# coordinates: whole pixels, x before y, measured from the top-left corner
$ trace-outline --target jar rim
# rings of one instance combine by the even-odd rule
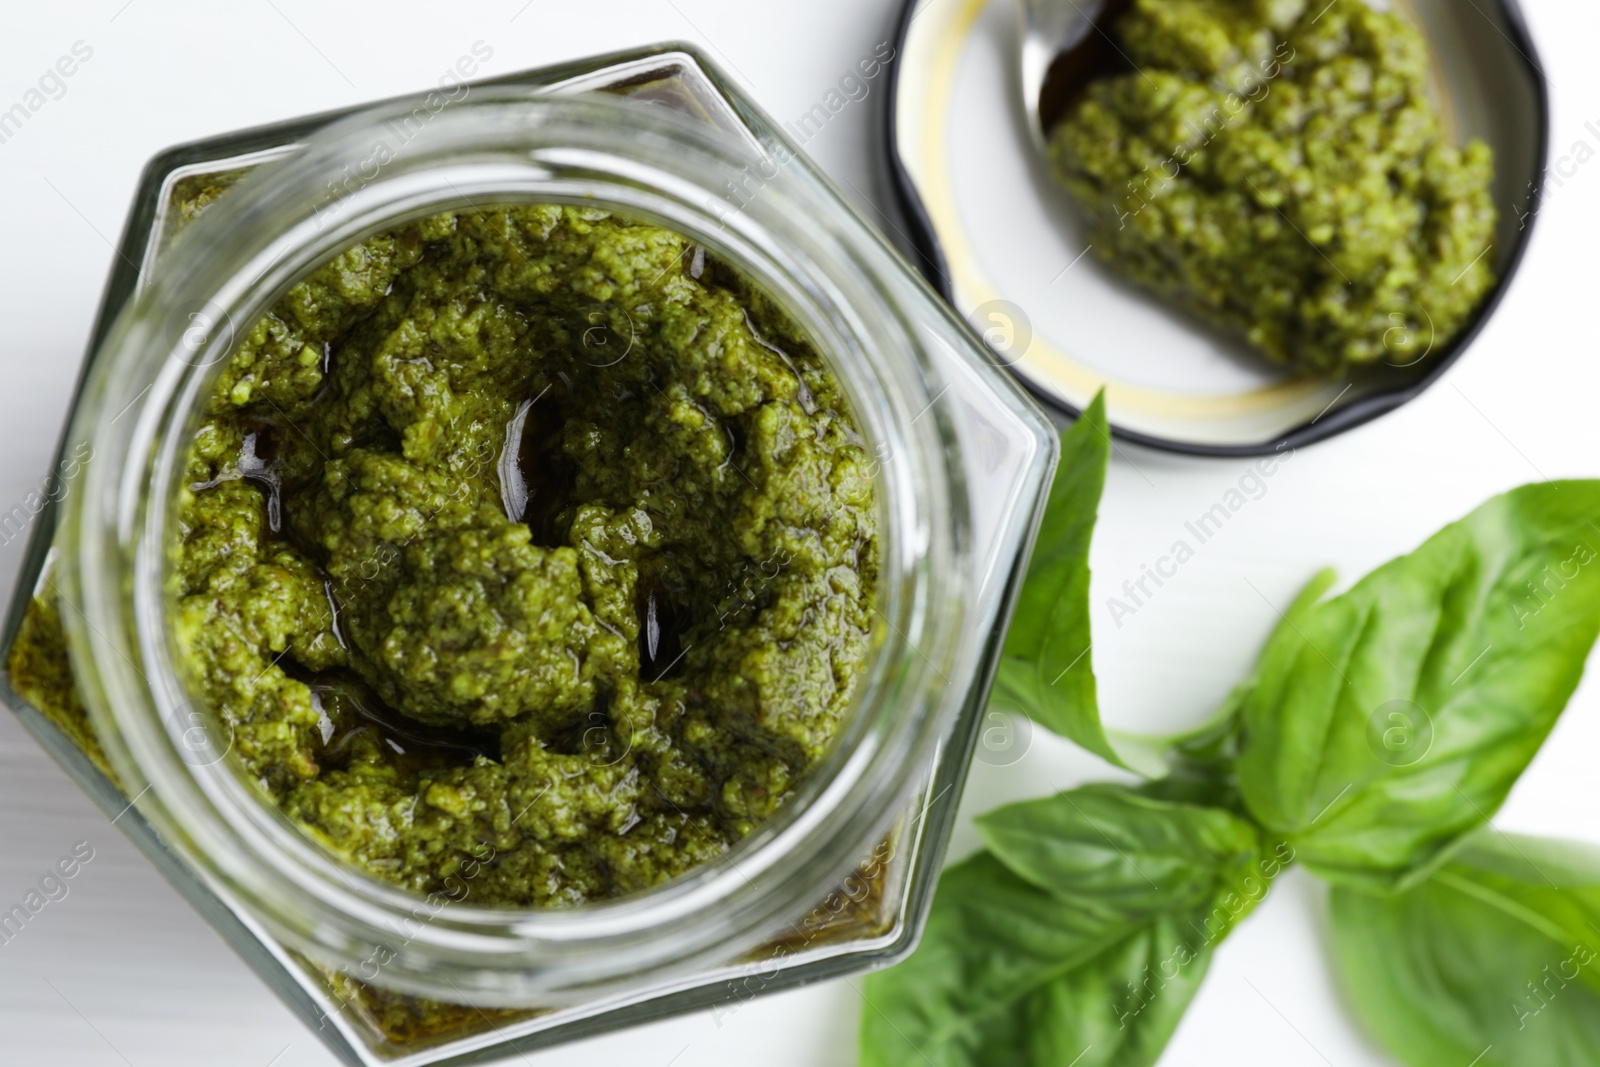
[[[278,295],[334,253],[407,218],[485,203],[566,202],[606,207],[668,226],[727,256],[796,317],[841,379],[864,434],[891,458],[877,470],[880,517],[879,640],[840,740],[780,812],[717,860],[637,895],[571,909],[490,909],[455,903],[430,917],[383,969],[384,984],[448,1000],[450,989],[510,1001],[632,982],[644,972],[671,973],[722,953],[740,931],[768,932],[824,894],[868,848],[929,766],[954,693],[942,669],[957,648],[959,618],[938,608],[959,602],[965,585],[966,507],[955,433],[937,408],[940,372],[875,281],[875,260],[859,253],[867,234],[819,224],[837,205],[762,148],[656,108],[597,95],[557,97],[533,89],[486,88],[439,114],[367,179],[374,137],[415,106],[413,100],[367,108],[306,138],[293,156],[265,165],[179,235],[145,290],[120,314],[93,368],[71,432],[112,461],[89,464],[66,513],[63,591],[79,609],[68,616],[74,667],[89,664],[83,698],[123,780],[151,783],[137,804],[159,832],[228,897],[240,900],[283,942],[321,961],[358,967],[424,899],[377,880],[329,855],[221,763],[200,767],[182,759],[175,713],[188,699],[174,666],[166,588],[172,486],[189,442],[188,426],[227,354],[183,343],[188,311],[203,306],[227,321],[253,322]],[[752,174],[752,162],[763,180],[754,199],[731,201],[718,179]],[[328,188],[328,176],[352,173],[363,179]]]

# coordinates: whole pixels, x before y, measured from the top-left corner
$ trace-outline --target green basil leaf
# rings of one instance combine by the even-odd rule
[[[1104,732],[1100,719],[1091,650],[1088,554],[1106,474],[1111,445],[1102,392],[1061,437],[1061,458],[1003,649],[992,696],[993,702],[1018,712],[1118,766],[1128,766]]]
[[[1256,682],[1241,700],[1243,743],[1238,762],[1239,784],[1248,811],[1270,832],[1290,839],[1305,866],[1336,882],[1389,890],[1422,879],[1464,835],[1488,822],[1542,743],[1570,698],[1600,627],[1600,500],[1600,481],[1570,481],[1529,486],[1495,498],[1407,555],[1378,569],[1348,592],[1305,611],[1267,651]]]
[[[1492,833],[1476,836],[1456,858],[1417,887],[1396,895],[1372,895],[1358,889],[1334,888],[1332,899],[1334,950],[1349,1001],[1369,1030],[1401,1060],[1416,1067],[1455,1064],[1482,1067],[1591,1067],[1600,1060],[1600,851],[1589,847]]]
[[[1069,1064],[1085,1067],[1147,1067],[1156,1061],[1203,979],[1215,947],[1266,891],[1266,877],[1245,878],[1245,872],[1262,872],[1254,830],[1225,813],[1147,800],[1122,787],[1098,786],[1069,793],[1077,805],[1047,801],[1015,806],[984,819],[984,833],[1025,870],[1021,876],[987,851],[944,872],[921,945],[907,961],[867,979],[862,1034],[862,1067],[965,1067]],[[1043,840],[1058,831],[1069,843],[1054,848]],[[1176,854],[1190,844],[1197,850],[1187,857]]]
[[[985,1048],[981,1058],[972,1062],[1000,1065],[1032,1064],[1044,1067],[1144,1067],[1156,1063],[1201,986],[1217,942],[1198,934],[1197,916],[1160,915],[1140,926],[1134,933],[1099,954],[1091,963],[1071,970],[1030,997],[1023,1009],[1020,1031],[1013,1025],[1005,1033],[1019,1035],[1014,1054],[997,1054],[995,1049]]]
[[[1094,784],[1039,800],[1010,805],[979,817],[976,825],[989,850],[1022,879],[1085,907],[1097,907],[1132,922],[1160,913],[1209,906],[1222,882],[1244,889],[1252,905],[1264,895],[1268,878],[1259,877],[1255,867],[1259,845],[1256,829],[1225,811],[1152,798],[1118,785]]]
[[[1076,1067],[1144,1067],[1155,1062],[1199,986],[1218,939],[1204,934],[1205,912],[1157,917],[1136,923],[1121,922],[1097,909],[1079,908],[1022,880],[986,852],[945,872],[920,947],[906,962],[866,979],[861,1067],[1016,1067],[1076,1063]]]

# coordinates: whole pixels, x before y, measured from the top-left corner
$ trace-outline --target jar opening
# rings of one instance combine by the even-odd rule
[[[173,656],[210,730],[187,713],[175,725],[194,762],[227,758],[294,823],[362,873],[416,893],[487,907],[567,907],[640,893],[725,853],[790,799],[842,731],[882,623],[876,612],[878,529],[869,449],[835,375],[795,321],[731,261],[684,235],[594,205],[473,201],[470,206],[391,225],[332,256],[235,335],[198,410],[170,520]]]
[[[400,947],[385,977],[398,987],[435,996],[448,987],[510,1001],[673,972],[715,956],[743,930],[775,927],[816,898],[871,849],[934,750],[956,628],[927,609],[956,593],[962,578],[947,562],[964,546],[950,525],[952,485],[939,418],[922,418],[937,397],[910,325],[874,297],[876,271],[826,227],[810,226],[820,192],[782,172],[736,211],[713,191],[749,166],[749,147],[676,122],[652,109],[601,99],[549,99],[506,90],[482,95],[444,115],[371,177],[327,191],[327,177],[366,159],[388,116],[382,107],[330,127],[293,156],[255,175],[176,241],[140,299],[120,318],[90,388],[76,432],[96,440],[96,454],[127,458],[92,468],[71,522],[77,541],[68,583],[87,620],[72,637],[95,657],[98,675],[85,690],[91,713],[117,737],[108,754],[129,780],[148,779],[152,788],[141,804],[153,824],[229,894],[243,899],[288,945],[339,966],[359,961],[417,906],[414,895],[350,875],[259,802],[211,747],[184,759],[193,723],[169,616],[171,502],[183,491],[189,433],[237,338],[232,325],[252,322],[313,266],[382,230],[483,203],[597,205],[684,235],[751,278],[810,337],[836,379],[868,449],[880,541],[871,656],[837,741],[786,803],[719,859],[638,896],[561,912],[455,906],[443,909]],[[636,623],[652,663],[664,658],[681,636],[670,595],[647,596]],[[495,456],[500,503],[551,522],[519,461]],[[279,432],[251,442],[255,474],[270,470]],[[607,344],[626,338],[627,322],[601,311]],[[114,425],[89,414],[126,405],[129,417]],[[531,409],[520,405],[522,434],[543,432]]]

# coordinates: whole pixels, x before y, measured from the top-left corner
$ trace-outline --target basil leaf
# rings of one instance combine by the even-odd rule
[[[960,1067],[1075,1064],[1079,1067],[1145,1067],[1156,1062],[1204,977],[1214,948],[1265,892],[1265,877],[1246,887],[1242,872],[1261,870],[1253,830],[1225,813],[1151,801],[1119,786],[1074,790],[1072,804],[1057,799],[1014,806],[984,819],[984,832],[1025,869],[1024,877],[987,852],[945,871],[920,947],[905,963],[867,979],[862,1034],[862,1067]],[[1046,844],[1057,831],[1079,846]],[[1177,852],[1189,844],[1198,850],[1185,858]]]
[[[1092,910],[1080,910],[1018,878],[990,855],[983,854],[946,872],[921,946],[906,963],[867,979],[862,1037],[862,1067],[960,1067],[1075,1064],[1079,1067],[1144,1067],[1156,1061],[1200,985],[1221,932],[1207,933],[1203,909],[1124,925]]]
[[[1209,906],[1222,882],[1247,890],[1251,905],[1265,895],[1265,884],[1256,875],[1258,836],[1253,827],[1225,811],[1152,798],[1118,785],[1095,784],[1039,800],[1010,805],[977,818],[977,829],[992,853],[1025,881],[1086,907],[1098,907],[1132,922],[1162,912]]]
[[[1035,1064],[1046,1067],[1146,1067],[1157,1062],[1204,980],[1216,943],[1198,933],[1198,916],[1160,915],[1102,953],[1089,964],[1074,969],[1040,989],[1026,1004],[1016,1053],[997,1054],[994,1048],[985,1048],[982,1058],[974,1062],[999,1065]]]
[[[1470,1063],[1478,1067],[1588,1067],[1600,1061],[1600,852],[1588,847],[1489,833],[1474,839],[1458,857],[1418,887],[1397,895],[1383,896],[1337,887],[1332,896],[1334,950],[1349,1001],[1370,1031],[1400,1059],[1417,1067]]]
[[[1600,531],[1590,518],[1600,514],[1600,481],[1572,481],[1529,486],[1493,499],[1407,555],[1378,569],[1348,592],[1302,613],[1264,657],[1257,681],[1241,701],[1243,744],[1238,764],[1240,790],[1250,814],[1268,830],[1289,839],[1308,868],[1333,881],[1387,890],[1423,878],[1464,835],[1488,822],[1544,740],[1575,688],[1600,626]]]
[[[1128,767],[1101,727],[1091,649],[1088,554],[1105,480],[1110,443],[1103,391],[1061,437],[1061,456],[1036,541],[1006,638],[992,696],[993,702],[1016,711],[1120,767]]]

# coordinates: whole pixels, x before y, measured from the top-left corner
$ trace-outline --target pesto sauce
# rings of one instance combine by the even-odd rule
[[[370,874],[410,890],[496,906],[567,906],[638,891],[717,857],[781,806],[835,738],[873,641],[877,538],[870,466],[839,385],[796,324],[746,279],[679,234],[600,211],[535,204],[440,215],[366,240],[305,279],[242,337],[194,436],[174,548],[177,638],[198,696],[217,713],[233,759],[304,831]]]
[[[1093,82],[1049,137],[1052,167],[1090,219],[1092,248],[1121,274],[1249,342],[1273,361],[1310,374],[1329,374],[1380,361],[1403,368],[1441,350],[1459,332],[1494,281],[1490,253],[1497,214],[1491,202],[1492,153],[1480,140],[1459,149],[1446,142],[1428,88],[1429,53],[1423,35],[1397,11],[1382,12],[1353,0],[1135,0],[1113,27],[1118,49],[1133,69]]]

